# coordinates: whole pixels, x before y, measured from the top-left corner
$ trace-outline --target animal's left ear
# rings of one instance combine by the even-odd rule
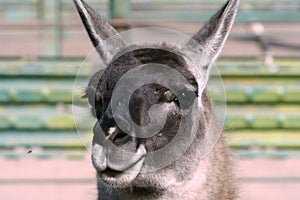
[[[239,3],[239,0],[228,0],[226,4],[207,22],[205,23],[204,27],[199,30],[191,39],[187,44],[189,46],[194,47],[196,42],[198,44],[197,46],[201,47],[201,53],[202,51],[201,60],[201,66],[209,69],[210,64],[214,62],[218,56],[227,38],[230,31],[235,18]]]
[[[84,25],[91,40],[94,46],[95,47],[105,63],[109,64],[118,49],[124,48],[126,45],[126,41],[119,35],[117,30],[116,30],[109,24],[107,20],[99,15],[88,5],[82,0],[73,0],[76,6],[78,12]],[[108,43],[105,41],[108,39],[112,37],[115,37]]]

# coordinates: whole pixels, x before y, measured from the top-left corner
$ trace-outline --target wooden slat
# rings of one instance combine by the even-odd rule
[[[81,159],[85,157],[86,151],[84,150],[73,149],[67,150],[44,150],[40,148],[35,148],[29,147],[21,149],[19,148],[21,147],[18,147],[14,149],[4,150],[0,150],[0,160],[1,158],[8,159],[25,159],[23,158],[48,159],[58,158],[67,159]]]
[[[85,158],[84,157],[86,153],[86,150],[80,150],[76,149],[64,150],[63,149],[59,150],[44,150],[40,148],[37,149],[33,147],[29,147],[21,149],[20,148],[20,147],[16,147],[15,149],[3,150],[3,148],[0,152],[0,159],[22,159],[26,158],[43,159],[52,159],[54,158],[59,159],[57,158],[66,159],[75,159],[73,160]]]
[[[233,152],[233,154],[237,155],[239,159],[255,159],[259,158],[264,159],[268,158],[271,159],[281,159],[294,158],[298,159],[300,155],[300,153],[299,149],[290,150],[284,149],[264,149],[260,148],[262,149],[244,149],[246,150],[240,149],[235,149]]]
[[[56,106],[46,105],[10,105],[0,109],[0,120],[1,118],[0,126],[0,130],[38,130],[42,132],[45,130],[76,130],[75,127],[76,125],[80,129],[91,130],[94,120],[87,106],[86,109],[82,114],[76,114],[77,124],[75,124],[74,118],[72,113],[72,109],[71,105],[64,105],[60,104]]]
[[[55,103],[59,102],[72,103],[72,95],[74,91],[74,101],[86,101],[80,98],[84,93],[85,88],[88,82],[88,78],[80,78],[80,75],[76,80],[76,88],[74,85],[75,81],[75,77],[71,77],[63,75],[60,73],[54,77],[54,75],[49,72],[49,77],[46,72],[40,74],[40,76],[35,77],[31,74],[25,77],[21,75],[20,77],[15,77],[12,73],[10,77],[3,76],[0,80],[1,81],[0,90],[0,102],[5,103],[43,103]],[[34,71],[33,69],[28,71]]]
[[[264,82],[260,80],[256,80],[261,84],[259,85],[255,85],[247,84],[243,85],[243,81],[239,82],[238,86],[231,84],[225,83],[227,103],[233,104],[236,103],[255,103],[259,104],[266,103],[284,103],[282,104],[289,103],[300,103],[300,86],[290,85],[280,86],[282,85],[276,85],[273,83]]]
[[[300,130],[300,110],[299,106],[295,105],[279,105],[274,106],[262,105],[250,105],[237,106],[239,105],[233,106],[234,105],[227,106],[227,114],[226,118],[227,122],[227,127],[234,129],[253,129],[254,132],[256,128],[257,129],[280,129],[285,130],[292,129],[296,129]]]
[[[20,61],[9,60],[0,62],[0,79],[1,83],[0,88],[0,102],[47,102],[51,103],[60,102],[66,102],[70,103],[72,99],[71,93],[74,82],[76,76],[80,78],[76,81],[82,85],[82,91],[77,91],[82,94],[89,78],[98,69],[91,67],[87,62],[80,74],[77,74],[81,60],[56,60]],[[296,103],[300,101],[300,75],[300,69],[298,60],[284,61],[277,61],[278,65],[278,72],[274,73],[270,73],[266,67],[257,62],[251,63],[250,61],[244,62],[237,61],[236,63],[221,60],[218,65],[224,81],[227,92],[227,99],[228,103],[267,103],[271,102],[292,103]],[[238,86],[235,82],[239,82]],[[212,73],[212,78],[215,76]],[[78,98],[81,95],[77,94]]]
[[[33,80],[29,83],[25,83],[20,80],[18,84],[12,84],[15,82],[13,81],[9,84],[14,85],[15,88],[0,86],[0,102],[5,103],[43,103],[54,103],[59,102],[72,103],[72,98],[73,86],[71,81],[55,81],[55,83],[51,82],[52,81],[42,83],[39,81]],[[253,86],[249,85],[245,86],[240,86],[230,85],[225,83],[226,85],[226,98],[228,104],[239,103],[300,103],[300,86],[267,86],[262,84],[261,86]],[[74,94],[75,99],[74,100],[78,102],[85,102],[86,100],[80,98],[84,93],[85,84],[82,84],[82,87],[77,90],[75,90],[76,94]],[[39,83],[41,85],[34,85]],[[27,89],[25,85],[29,86]],[[214,89],[212,86],[210,89]]]
[[[299,59],[297,58],[275,59],[274,64],[276,67],[276,71],[274,72],[270,72],[269,67],[265,65],[261,62],[257,62],[257,61],[251,59],[247,60],[236,58],[233,63],[232,58],[224,58],[219,60],[216,64],[224,77],[235,77],[239,76],[244,77],[246,76],[251,77],[260,77],[258,78],[265,77],[286,77],[284,76],[291,77],[299,77],[300,75],[300,71],[299,66],[300,68]]]
[[[76,131],[44,131],[40,132],[28,131],[22,131],[13,130],[9,131],[1,131],[0,136],[0,149],[13,149],[17,147],[31,148],[38,147],[42,148],[61,149],[85,149],[84,143],[80,140],[83,139],[85,144],[90,144],[91,138],[91,134],[88,133],[84,135],[81,134],[81,138],[78,135]]]
[[[131,17],[132,20],[153,21],[169,21],[192,22],[199,22],[199,20],[206,21],[225,1],[208,1],[204,0],[192,1],[187,2],[178,0],[174,1],[156,0],[158,1],[143,1],[133,0],[132,3],[133,11]],[[256,21],[263,22],[268,22],[299,21],[299,14],[298,10],[299,6],[299,1],[242,1],[240,7],[237,17],[236,22],[252,22]],[[282,9],[277,9],[279,7]]]
[[[15,76],[13,77],[20,76],[30,76],[41,77],[45,76],[49,77],[53,76],[58,77],[75,77],[76,75],[80,77],[85,76],[89,76],[98,69],[91,68],[91,64],[82,62],[85,60],[82,57],[77,59],[73,59],[69,60],[68,59],[60,60],[58,59],[42,60],[27,61],[21,60],[0,60],[0,76]],[[81,69],[80,74],[76,74],[80,68]]]
[[[45,76],[66,77],[70,76],[74,77],[76,74],[81,77],[87,77],[104,66],[98,66],[92,67],[92,64],[88,62],[84,62],[84,58],[79,58],[75,59],[42,59],[30,61],[13,59],[0,59],[0,76]],[[261,77],[267,76],[276,77],[300,77],[300,70],[299,59],[279,59],[281,58],[276,59],[274,64],[278,66],[276,72],[270,73],[268,66],[264,65],[263,63],[259,62],[254,59],[245,60],[236,58],[222,58],[216,63],[219,69],[224,77],[250,76]],[[81,69],[80,74],[77,74],[79,68]]]
[[[207,7],[208,5],[212,8],[216,9],[220,7],[224,4],[224,0],[213,0],[215,1],[207,0],[189,0],[188,2],[184,0],[173,0],[175,1],[167,0],[152,0],[154,1],[146,0],[131,0],[134,9],[148,10],[151,9],[170,9],[175,10],[180,8],[184,8],[197,9],[197,8],[202,6]],[[261,9],[270,10],[274,9],[277,6],[284,10],[295,10],[297,9],[297,5],[299,5],[299,2],[295,0],[269,0],[265,1],[251,0],[245,0],[240,3],[240,9],[245,10],[257,10]]]
[[[270,148],[295,149],[299,149],[300,147],[300,131],[298,130],[293,131],[281,130],[268,130],[270,131],[262,130],[257,130],[255,131],[251,130],[248,130],[244,131],[235,131],[228,135],[229,140],[228,140],[230,145],[234,148],[256,148],[254,147],[261,148]]]
[[[184,1],[141,1],[131,0],[132,7],[132,11],[130,19],[142,21],[165,21],[196,22],[207,20],[225,1],[206,1],[201,0],[188,2]],[[236,20],[239,22],[252,22],[256,21],[265,22],[299,22],[299,14],[298,10],[299,6],[299,2],[294,0],[286,1],[259,1],[245,1],[241,2],[240,10]],[[30,0],[25,2],[15,1],[3,1],[2,6],[6,8],[5,15],[8,20],[12,19],[16,20],[33,19],[37,17],[42,10],[38,10],[40,5],[35,1]],[[70,15],[74,16],[74,7],[73,2],[64,0],[62,3],[64,13],[63,16],[68,18]],[[107,12],[109,1],[98,1],[89,2],[94,7],[101,8],[102,13],[107,13],[104,15],[109,16]],[[32,6],[32,10],[16,9],[19,7],[25,6]],[[45,12],[41,15],[44,16]],[[282,9],[278,9],[279,6]]]
[[[4,130],[11,129],[20,129],[41,130],[45,129],[52,130],[75,130],[75,124],[70,104],[65,106],[61,105],[56,106],[46,105],[35,106],[31,105],[13,105],[15,106],[10,106],[0,109],[0,129]],[[300,110],[299,106],[287,105],[268,106],[264,105],[256,106],[258,105],[246,106],[247,105],[239,106],[233,106],[227,106],[226,126],[229,128],[238,129],[257,129],[280,129],[284,130],[293,129],[300,129]],[[82,114],[76,113],[77,117],[77,127],[83,129],[92,129],[94,119],[91,114],[87,104],[85,104],[79,109],[83,109]],[[87,124],[88,120],[91,122]]]
[[[134,3],[152,3],[156,4],[160,3],[164,3],[171,4],[169,3],[178,4],[185,4],[187,3],[186,0],[131,0],[133,4]],[[251,4],[252,2],[254,5],[261,4],[265,4],[276,3],[280,2],[285,3],[298,2],[294,0],[267,0],[263,1],[253,0],[243,0],[243,3]],[[190,0],[187,2],[192,3],[212,3],[212,1],[210,0]],[[224,0],[214,0],[214,3],[218,4],[220,3],[224,3]]]
[[[137,21],[136,18],[145,22],[152,22],[156,21],[163,22],[161,21],[170,22],[193,22],[206,21],[212,16],[213,12],[206,12],[204,11],[200,13],[198,12],[194,12],[188,11],[179,13],[175,11],[168,11],[170,12],[162,11],[158,11],[154,10],[156,11],[151,11],[147,12],[143,11],[138,11],[131,14],[131,20]],[[293,11],[288,11],[277,10],[273,11],[239,11],[236,21],[245,23],[246,22],[299,22],[300,14],[297,10]]]
[[[8,5],[14,5],[18,4],[19,5],[34,4],[38,1],[34,0],[12,0],[14,1],[10,0],[0,0],[1,5],[5,6]]]

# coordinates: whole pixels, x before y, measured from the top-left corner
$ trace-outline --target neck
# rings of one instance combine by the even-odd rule
[[[112,192],[119,194],[117,199],[128,200],[180,200],[182,199],[187,200],[204,199],[208,199],[206,189],[205,187],[207,179],[206,175],[207,171],[207,167],[209,167],[208,158],[207,159],[201,160],[199,164],[194,166],[197,166],[189,175],[185,174],[186,176],[181,179],[179,177],[176,182],[174,182],[164,189],[160,189],[152,187],[135,187],[119,190]]]
[[[175,170],[176,176],[174,180],[171,180],[170,177],[160,177],[165,181],[164,183],[165,187],[155,187],[155,185],[148,187],[134,187],[120,190],[116,189],[98,188],[100,192],[99,195],[99,200],[169,200],[193,200],[202,199],[206,200],[215,199],[236,199],[237,193],[234,178],[228,153],[223,138],[221,137],[213,150],[206,156],[195,164],[188,163],[189,168],[188,173],[181,174],[182,172],[186,172],[182,166],[180,172],[179,168]]]
[[[163,199],[160,197],[164,196],[164,195],[166,191],[162,189],[158,189],[153,187],[135,187],[121,188],[123,189],[117,188],[119,189],[113,188],[109,188],[105,186],[104,185],[104,184],[99,182],[99,179],[98,182],[98,200],[154,200]]]

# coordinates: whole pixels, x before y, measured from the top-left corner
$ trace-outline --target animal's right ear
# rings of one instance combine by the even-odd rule
[[[192,48],[202,47],[202,52],[201,63],[204,68],[209,71],[210,65],[212,63],[215,61],[221,51],[224,44],[232,27],[237,11],[239,3],[239,0],[228,0],[226,4],[207,22],[205,24],[191,39],[191,40],[186,44]]]
[[[117,49],[123,48],[126,46],[126,42],[123,39],[118,33],[108,22],[108,21],[99,15],[90,7],[82,0],[73,0],[76,6],[78,12],[84,25],[91,40],[94,46],[95,47],[105,63],[109,64],[115,54]],[[108,44],[105,40],[114,36],[114,38]]]

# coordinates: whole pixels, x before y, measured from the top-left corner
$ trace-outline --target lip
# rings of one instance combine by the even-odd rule
[[[105,169],[107,170],[101,171],[99,172],[98,170],[98,175],[101,176],[110,177],[115,178],[119,176],[123,173],[124,173],[124,171],[120,171],[114,170],[110,168]]]
[[[125,171],[123,172],[129,171],[138,163],[143,159],[144,159],[146,152],[144,145],[139,145],[139,146],[136,152],[135,153],[113,146],[112,147],[108,152],[106,155],[106,162],[107,168],[109,168],[116,171]]]
[[[113,145],[104,147],[103,145],[95,144],[93,149],[92,160],[98,176],[103,183],[111,187],[118,188],[123,188],[132,183],[142,170],[143,165],[145,160],[146,150],[144,145],[140,144],[136,152],[135,153],[126,151]]]
[[[97,170],[99,174],[104,174],[108,176],[114,177],[119,175],[123,173],[129,173],[134,169],[137,167],[135,166],[139,164],[139,163],[144,161],[144,156],[141,156],[137,161],[133,163],[129,166],[128,167],[128,168],[120,170],[113,168],[109,166],[104,170]]]
[[[136,177],[138,176],[141,171],[145,158],[145,156],[142,156],[139,160],[124,171],[119,171],[109,168],[109,167],[102,171],[97,171],[98,176],[102,181],[102,182],[111,187],[118,188],[126,187],[128,185],[132,182],[133,182]]]

